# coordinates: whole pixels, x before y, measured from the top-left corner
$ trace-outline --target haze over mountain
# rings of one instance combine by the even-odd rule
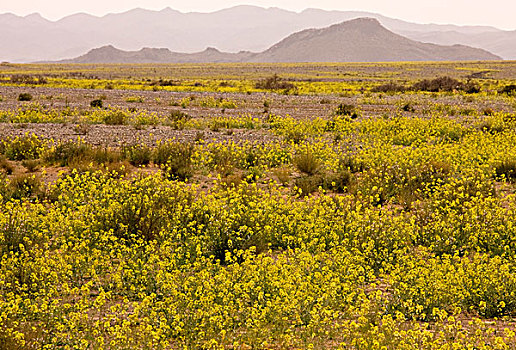
[[[378,20],[371,18],[362,18],[344,22],[321,29],[308,29],[293,34],[261,53],[254,53],[247,51],[236,53],[225,53],[212,48],[196,53],[182,53],[172,52],[167,49],[157,49],[145,48],[138,51],[125,51],[117,49],[110,45],[95,49],[75,59],[62,61],[66,63],[192,63],[215,62],[362,62],[395,61],[431,61],[454,60],[496,60],[501,58],[484,50],[460,45],[444,46],[413,41],[388,30],[380,24]]]
[[[443,44],[464,44],[485,49],[506,59],[516,59],[516,31],[504,31],[491,27],[424,24],[416,24],[390,18],[373,13],[350,11],[330,11],[310,9],[298,13],[277,8],[262,8],[254,6],[238,6],[210,13],[183,13],[167,8],[161,11],[137,9],[118,14],[111,14],[101,17],[84,14],[75,14],[54,22],[45,19],[38,14],[21,17],[11,14],[0,14],[0,61],[27,62],[46,60],[56,60],[78,56],[95,47],[110,45],[126,50],[138,50],[144,47],[164,47],[173,51],[190,53],[203,51],[208,47],[214,47],[221,51],[231,52],[248,51],[259,52],[265,50],[289,35],[307,28],[320,28],[361,17],[370,17],[378,19],[380,23],[393,32],[413,39]]]

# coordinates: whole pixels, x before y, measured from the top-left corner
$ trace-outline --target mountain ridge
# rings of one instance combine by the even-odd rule
[[[236,53],[243,51],[261,52],[293,33],[310,28],[322,28],[334,24],[360,17],[375,17],[388,29],[411,39],[439,44],[450,44],[448,38],[441,33],[452,30],[459,33],[451,44],[461,44],[486,49],[506,59],[516,59],[516,31],[503,31],[494,27],[429,24],[417,24],[363,11],[330,11],[312,8],[297,12],[276,8],[243,5],[212,12],[182,12],[168,8],[158,11],[138,9],[98,16],[81,13],[67,16],[55,21],[42,20],[31,15],[23,17],[10,14],[0,15],[0,61],[23,62],[58,60],[75,57],[95,47],[111,44],[124,50],[132,51],[147,47],[166,47],[175,52],[196,53],[209,46],[215,47],[224,52]]]
[[[166,48],[143,48],[137,51],[126,51],[118,49],[111,45],[93,49],[87,53],[74,59],[61,61],[61,63],[179,63],[266,62],[358,62],[403,61],[484,60],[497,60],[501,58],[486,51],[461,45],[445,46],[417,42],[394,33],[383,27],[377,19],[369,18],[360,18],[321,28],[306,29],[295,33],[280,41],[266,50],[259,52],[242,51],[238,53],[223,52],[213,47],[209,47],[202,51],[194,53],[186,53],[174,52]]]

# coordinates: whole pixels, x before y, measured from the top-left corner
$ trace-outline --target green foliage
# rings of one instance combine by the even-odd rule
[[[29,93],[20,93],[18,97],[18,101],[31,101],[33,98],[33,96]]]

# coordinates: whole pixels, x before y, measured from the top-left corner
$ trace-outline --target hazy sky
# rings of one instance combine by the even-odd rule
[[[242,4],[251,4],[264,7],[278,7],[298,11],[308,8],[317,8],[341,10],[361,10],[374,12],[393,17],[421,23],[444,23],[490,25],[505,29],[516,30],[516,0],[362,0],[217,0],[104,0],[0,0],[0,13],[10,12],[20,15],[26,15],[31,13],[38,12],[48,19],[55,20],[67,15],[78,12],[84,12],[96,15],[102,15],[114,12],[121,12],[137,7],[158,10],[168,7],[185,12],[194,11],[207,12]]]

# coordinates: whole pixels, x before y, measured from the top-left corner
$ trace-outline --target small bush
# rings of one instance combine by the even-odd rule
[[[16,199],[21,199],[36,196],[41,194],[43,186],[39,178],[33,175],[20,175],[13,178],[10,183],[9,186],[11,193],[11,198]]]
[[[129,147],[125,147],[123,150],[124,157],[128,160],[131,165],[136,166],[142,166],[147,165],[151,162],[152,158],[152,150],[148,146],[144,145],[136,145]]]
[[[171,122],[171,126],[176,130],[180,130],[184,129],[185,125],[191,118],[191,116],[186,113],[183,112],[178,110],[174,110],[170,112],[168,116],[168,120]]]
[[[6,174],[6,175],[10,175],[13,173],[14,169],[14,168],[8,161],[4,156],[0,156],[0,171]]]
[[[302,153],[295,156],[293,160],[294,164],[299,171],[309,175],[313,175],[317,173],[320,167],[320,163],[318,159],[310,152],[305,152],[307,153]]]
[[[415,108],[413,107],[411,103],[406,103],[402,108],[403,111],[408,112],[414,113],[415,112]]]
[[[68,142],[62,142],[58,144],[45,154],[44,153],[43,160],[48,163],[57,164],[62,167],[67,166],[73,163],[76,163],[80,160],[87,159],[89,154],[91,150],[91,146],[81,142],[66,141]]]
[[[113,111],[109,113],[108,113],[103,116],[103,120],[104,124],[109,125],[123,125],[127,124],[129,117],[127,114],[122,111]]]
[[[323,188],[327,189],[332,190],[339,193],[344,193],[350,184],[352,179],[352,175],[350,171],[343,168],[341,171],[335,172],[325,174],[322,179],[322,184]]]
[[[212,164],[213,168],[219,172],[221,176],[226,177],[233,173],[236,167],[236,163],[234,155],[229,149],[215,149],[212,154]]]
[[[296,187],[300,190],[302,196],[306,196],[312,193],[316,192],[323,183],[322,177],[317,175],[318,176],[303,176],[296,179],[295,183]]]
[[[27,172],[32,173],[38,170],[40,165],[40,161],[38,160],[23,160],[22,162],[22,166],[24,166],[26,168]]]
[[[102,99],[95,99],[90,102],[90,107],[95,108],[101,108],[103,107],[103,103]]]
[[[22,74],[20,75],[12,75],[10,78],[11,83],[18,84],[38,85],[42,85],[47,83],[48,82],[46,78],[42,76],[37,76]]]
[[[26,135],[18,137],[12,139],[8,139],[2,142],[3,149],[5,156],[10,160],[19,161],[27,159],[38,159],[44,150],[44,142],[35,135],[34,134],[30,135]]]
[[[290,169],[286,168],[287,167],[283,167],[281,168],[275,169],[273,173],[281,184],[284,186],[288,185],[290,181],[291,173]]]
[[[162,166],[164,176],[171,179],[186,180],[194,175],[194,171],[192,163],[192,158],[194,150],[194,144],[177,142],[169,142],[158,145],[155,151],[154,158],[154,163]]]
[[[90,125],[86,124],[78,124],[73,127],[74,132],[78,135],[85,135],[89,132],[91,128]]]
[[[295,144],[299,144],[306,139],[306,136],[302,131],[295,128],[293,128],[286,131],[285,140],[291,142]]]
[[[140,96],[129,96],[131,97],[127,97],[125,101],[128,103],[141,103],[145,102],[145,101],[144,97]]]
[[[348,116],[352,118],[353,119],[357,118],[359,115],[357,109],[354,105],[348,104],[340,104],[335,111],[335,115],[342,116]]]
[[[505,85],[501,90],[499,90],[500,95],[501,94],[506,94],[512,96],[512,95],[516,95],[516,84]]]
[[[467,93],[477,93],[481,91],[480,86],[476,82],[470,81],[464,83],[456,79],[447,76],[443,76],[431,80],[425,79],[417,83],[412,86],[412,90],[418,91],[435,92],[444,92],[463,91]]]
[[[499,163],[495,168],[495,172],[498,177],[502,177],[506,179],[507,181],[512,182],[516,182],[516,160],[512,159],[508,159],[510,160],[505,160]]]
[[[272,76],[267,78],[256,83],[255,87],[258,89],[271,90],[291,90],[295,88],[295,85],[291,83],[286,81],[276,74]]]
[[[20,93],[18,97],[18,101],[31,101],[33,98],[33,96],[29,93]]]

